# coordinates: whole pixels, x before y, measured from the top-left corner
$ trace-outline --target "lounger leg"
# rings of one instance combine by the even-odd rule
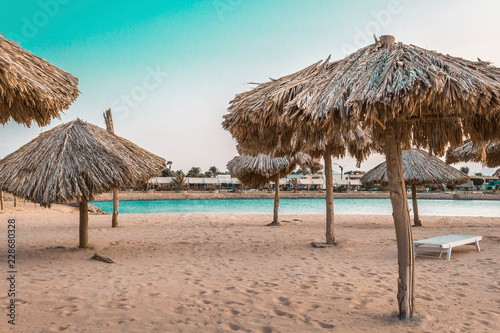
[[[452,247],[449,247],[447,251],[447,259],[445,260],[450,260],[451,256]]]
[[[478,252],[480,252],[479,241],[477,240],[476,239],[475,244],[476,248]]]

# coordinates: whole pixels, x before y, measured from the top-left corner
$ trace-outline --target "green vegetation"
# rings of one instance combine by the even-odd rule
[[[484,179],[480,178],[471,178],[472,181],[475,186],[480,186],[484,184]]]

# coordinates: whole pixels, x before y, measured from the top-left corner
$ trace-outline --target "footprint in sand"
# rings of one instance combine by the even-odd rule
[[[161,294],[159,293],[150,293],[146,294],[146,296],[151,297],[155,297]]]
[[[314,324],[320,325],[318,326],[321,328],[326,329],[330,329],[334,328],[334,325],[333,324],[329,324],[324,322],[319,321]]]
[[[288,315],[287,314],[287,313],[283,311],[276,309],[274,311],[275,314],[281,317],[282,316]]]
[[[120,298],[116,299],[112,299],[114,300],[99,303],[99,304],[101,307],[118,309],[129,309],[132,307],[126,302],[129,301],[125,298]]]
[[[238,324],[230,323],[229,326],[231,330],[237,331],[241,329],[241,328]]]
[[[79,310],[76,305],[69,305],[71,306],[64,307],[62,311],[60,312],[60,316],[63,317],[67,317],[72,315]]]
[[[245,289],[246,293],[253,294],[259,294],[259,292],[252,289],[246,289],[246,291]]]

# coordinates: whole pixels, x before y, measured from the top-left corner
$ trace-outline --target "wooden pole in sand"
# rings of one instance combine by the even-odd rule
[[[113,191],[113,204],[112,223],[112,227],[118,227],[118,220],[119,198],[119,192],[118,188],[114,188]],[[114,134],[114,125],[112,120],[112,116],[111,109],[107,109],[103,114],[105,121],[107,129],[107,131]]]
[[[275,178],[275,193],[274,208],[274,212],[273,221],[271,225],[278,225],[280,224],[278,218],[279,203],[280,197],[280,191],[279,186],[280,176],[278,173]]]
[[[88,203],[86,199],[82,198],[79,204],[80,216],[79,237],[79,247],[82,248],[86,248],[88,245]]]
[[[3,191],[0,190],[0,210],[4,210],[4,200]]]
[[[415,226],[422,226],[421,222],[419,218],[417,200],[417,196],[416,185],[412,185],[412,203],[413,207],[414,223]]]
[[[333,180],[332,157],[332,148],[330,145],[326,145],[324,156],[325,167],[326,189],[326,244],[335,244],[334,229],[334,216],[333,193]]]
[[[17,207],[17,198],[14,194],[13,196],[14,203],[14,207]]]
[[[411,319],[413,314],[414,296],[414,256],[413,239],[406,188],[404,178],[400,140],[400,133],[398,133],[398,127],[395,121],[387,122],[384,137],[385,145],[384,150],[386,157],[387,171],[387,175],[390,191],[390,197],[393,209],[393,216],[396,234],[398,254],[398,264],[399,270],[397,299],[399,308],[399,315],[400,319]]]

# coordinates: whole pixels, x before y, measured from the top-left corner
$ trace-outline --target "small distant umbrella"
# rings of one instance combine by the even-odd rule
[[[0,33],[0,124],[4,124],[11,119],[18,123],[30,126],[33,120],[40,126],[47,126],[53,118],[59,117],[61,112],[69,107],[79,95],[78,84],[78,79],[23,49],[16,43],[5,38]]]
[[[465,173],[448,165],[438,158],[430,155],[425,151],[417,149],[411,149],[402,153],[402,158],[404,178],[406,186],[411,186],[412,190],[412,194],[414,218],[414,224],[421,227],[421,222],[419,218],[417,200],[416,186],[425,185],[438,185],[442,184],[455,185],[462,184],[467,182],[471,179]],[[372,186],[376,184],[380,184],[385,186],[388,184],[387,171],[387,163],[383,162],[362,176],[360,180],[365,186]]]
[[[129,141],[113,134],[99,127],[78,119],[67,123],[63,124],[41,134],[36,138],[0,161],[0,187],[22,198],[36,202],[43,206],[49,206],[53,203],[60,203],[78,201],[80,208],[80,247],[86,247],[88,243],[88,202],[93,200],[95,195],[115,188],[129,186],[148,181],[152,177],[158,175],[166,167],[165,160],[141,148]]]
[[[454,164],[460,162],[475,162],[484,163],[488,167],[492,168],[500,166],[500,142],[492,142],[484,146],[484,151],[482,146],[468,142],[462,146],[455,149],[449,148],[446,153],[446,163],[450,164]]]
[[[252,188],[259,188],[274,180],[275,184],[274,217],[273,222],[269,225],[279,225],[278,215],[279,197],[279,180],[289,174],[299,165],[304,168],[309,168],[314,172],[322,168],[320,163],[314,160],[306,154],[299,153],[292,156],[288,156],[276,158],[272,158],[268,155],[261,154],[256,156],[243,155],[235,157],[226,164],[231,176],[238,178],[243,184]]]
[[[493,176],[498,177],[500,177],[500,169],[498,169],[493,175]]]

